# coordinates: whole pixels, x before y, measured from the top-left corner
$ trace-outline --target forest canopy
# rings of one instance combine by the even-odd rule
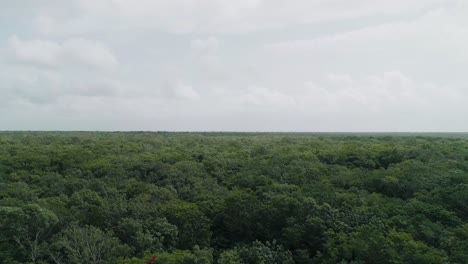
[[[468,139],[465,135],[361,134],[191,133],[142,132],[116,133],[80,132],[0,132],[0,263],[117,263],[122,264],[145,263],[193,264],[320,263],[468,263]]]

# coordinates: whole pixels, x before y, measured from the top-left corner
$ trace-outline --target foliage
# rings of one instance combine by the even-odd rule
[[[63,132],[0,132],[0,263],[118,263],[122,264],[145,263],[154,257],[156,263],[232,264],[272,263],[468,263],[468,136],[461,134],[332,134],[152,133],[140,132],[122,133]]]

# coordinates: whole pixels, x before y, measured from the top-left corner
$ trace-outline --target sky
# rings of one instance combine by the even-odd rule
[[[210,131],[385,132],[468,132],[468,1],[461,0],[144,0],[0,0],[0,130]]]

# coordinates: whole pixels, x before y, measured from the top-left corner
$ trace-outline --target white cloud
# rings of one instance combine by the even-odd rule
[[[211,54],[215,53],[218,49],[219,45],[219,40],[215,37],[212,36],[205,39],[195,39],[191,41],[191,48],[193,52],[198,55],[204,55]]]
[[[57,65],[59,63],[62,50],[62,47],[58,44],[54,42],[41,40],[21,41],[17,36],[13,36],[9,38],[9,44],[15,55],[17,59],[23,62],[31,63],[40,65],[53,66]]]
[[[80,64],[106,70],[113,69],[119,64],[117,59],[110,50],[110,49],[100,42],[81,38],[73,39],[69,39],[61,43],[47,40],[22,40],[15,35],[8,40],[11,49],[16,59],[21,62],[25,63],[29,63],[40,66],[60,66],[68,64]]]
[[[294,55],[308,58],[342,60],[353,58],[362,60],[370,58],[372,62],[390,57],[400,58],[405,57],[411,58],[422,57],[426,59],[433,57],[446,60],[463,59],[468,59],[468,54],[465,48],[468,44],[468,21],[462,20],[468,10],[439,9],[412,20],[393,22],[380,25],[370,26],[360,29],[323,37],[309,39],[291,40],[275,43],[267,44],[266,49],[273,54],[289,56]]]
[[[276,108],[289,107],[295,105],[295,99],[289,95],[281,93],[281,92],[266,88],[254,85],[250,85],[245,93],[242,97],[242,101],[244,101],[244,103],[259,106],[263,106]]]
[[[329,74],[319,80],[309,81],[304,83],[304,90],[301,96],[296,99],[301,106],[305,109],[309,108],[323,113],[332,112],[346,113],[355,115],[372,116],[372,114],[380,114],[385,116],[392,115],[398,116],[398,113],[407,112],[408,116],[423,114],[432,114],[440,109],[434,108],[434,105],[445,106],[460,107],[465,108],[463,102],[466,96],[456,89],[448,87],[441,87],[425,82],[416,82],[399,71],[391,71],[377,74],[358,76]]]
[[[179,81],[173,82],[168,81],[160,85],[161,88],[160,93],[161,91],[160,96],[167,99],[170,98],[174,99],[191,100],[196,100],[200,98],[200,94],[191,86]]]
[[[38,16],[37,16],[33,23],[34,27],[38,30],[37,31],[43,34],[49,34],[53,32],[55,24],[55,22],[52,17],[48,16],[40,15]]]
[[[102,0],[98,1],[84,0],[74,0],[67,6],[63,6],[62,11],[58,8],[50,8],[49,12],[62,20],[60,24],[64,33],[71,29],[78,32],[100,31],[106,28],[118,29],[131,27],[140,28],[150,28],[179,34],[188,33],[239,33],[252,32],[265,29],[269,30],[313,23],[319,23],[364,17],[413,14],[438,5],[456,3],[458,0],[400,0],[388,1],[356,0],[295,0],[286,2],[282,0],[239,0],[235,1],[225,0],[161,0],[157,1],[147,0],[130,1],[124,0]],[[62,17],[65,10],[73,14],[68,17]]]
[[[62,97],[72,97],[97,98],[126,97],[133,96],[133,92],[130,87],[118,80],[108,78],[97,72],[92,72],[77,73],[73,70],[69,72],[54,68],[50,68],[15,66],[8,65],[8,67],[0,64],[0,77],[2,84],[0,87],[1,101],[7,103],[13,104],[17,103],[37,105],[55,105]]]
[[[199,97],[199,95],[193,87],[191,86],[181,84],[177,84],[173,89],[174,95],[179,98],[192,99],[198,99]]]
[[[117,67],[119,63],[117,59],[106,45],[98,41],[94,41],[81,38],[76,39],[69,39],[63,43],[63,56],[79,63],[103,69],[113,69]]]

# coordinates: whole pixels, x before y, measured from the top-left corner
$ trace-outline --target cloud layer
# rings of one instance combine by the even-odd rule
[[[162,1],[78,0],[60,2],[45,0],[40,5],[33,1],[11,1],[0,11],[1,21],[16,26],[0,28],[0,129],[129,130],[276,131],[468,131],[468,125],[461,122],[468,112],[468,94],[465,70],[468,66],[468,5],[463,0],[399,0],[386,2],[366,0],[296,0],[287,2],[274,0],[243,0],[239,1],[207,0]]]

